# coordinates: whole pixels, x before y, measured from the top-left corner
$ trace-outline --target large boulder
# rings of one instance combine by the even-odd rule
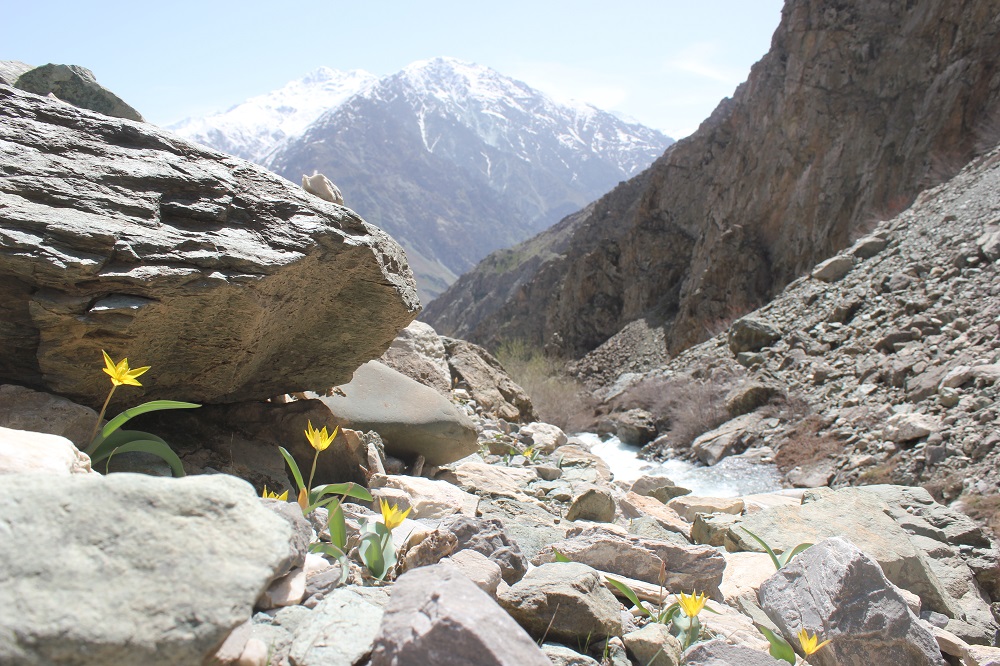
[[[61,397],[15,385],[1,385],[0,390],[0,427],[32,431],[65,437],[83,450],[89,445],[98,416],[95,411]]]
[[[470,394],[480,407],[485,411],[507,420],[527,423],[538,419],[530,398],[524,390],[510,378],[497,359],[486,350],[479,346],[464,340],[443,338],[448,357],[448,362],[452,375]]]
[[[945,664],[932,634],[909,609],[904,599],[884,575],[877,562],[844,538],[834,537],[812,546],[762,584],[758,596],[763,609],[792,645],[799,643],[796,637],[801,628],[830,641],[819,664],[896,664],[941,666]]]
[[[255,601],[273,579],[287,572],[296,560],[290,523],[264,507],[249,484],[226,475],[164,479],[132,474],[96,475],[11,474],[3,478],[4,493],[0,496],[0,521],[5,535],[0,540],[0,608],[9,609],[0,614],[0,664],[68,663],[169,665],[202,663],[232,630],[249,619]]]
[[[101,351],[153,369],[142,378],[143,387],[117,391],[111,410],[145,399],[166,398],[215,403],[263,399],[289,392],[328,388],[348,381],[356,366],[380,355],[419,309],[413,278],[398,244],[349,210],[321,200],[256,165],[191,144],[151,125],[96,114],[5,86],[0,86],[0,224],[0,347],[0,380],[52,391],[92,407],[100,407],[110,387],[102,368]]]
[[[0,84],[13,86],[21,75],[35,67],[20,61],[0,61]]]
[[[53,95],[57,98],[72,105],[109,116],[142,122],[143,118],[137,111],[109,90],[100,85],[91,71],[81,66],[50,63],[27,71],[21,74],[14,85],[22,90],[42,96]]]
[[[352,380],[341,387],[342,393],[321,398],[342,426],[361,431],[373,430],[381,436],[387,454],[410,460],[422,455],[428,465],[441,465],[455,461],[478,451],[476,425],[446,398],[436,391],[376,361],[369,361],[357,369]]]

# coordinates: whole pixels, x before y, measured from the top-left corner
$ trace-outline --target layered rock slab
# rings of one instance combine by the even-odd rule
[[[5,476],[0,506],[0,608],[17,610],[0,614],[0,663],[13,665],[47,663],[74,664],[145,664],[151,666],[203,662],[233,629],[249,619],[254,602],[272,579],[287,572],[295,560],[290,523],[263,507],[249,483],[224,475],[163,479],[131,474],[95,475],[10,474]]]
[[[380,355],[419,309],[413,278],[400,247],[384,233],[345,208],[322,201],[255,165],[191,144],[151,125],[104,116],[4,86],[0,88],[0,239],[0,340],[7,351],[0,359],[0,379],[61,394],[90,406],[100,406],[108,389],[101,371],[101,349],[136,366],[153,366],[142,384],[119,399],[168,398],[208,403],[250,400],[346,383],[357,365]]]

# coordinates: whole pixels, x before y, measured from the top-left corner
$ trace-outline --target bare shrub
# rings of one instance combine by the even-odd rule
[[[825,458],[837,455],[843,450],[843,443],[830,434],[822,432],[825,424],[820,416],[813,414],[803,419],[784,431],[776,440],[773,445],[776,451],[774,462],[785,473],[797,467],[815,463]],[[868,480],[861,483],[876,483],[885,481]]]
[[[696,379],[687,375],[669,378],[653,377],[641,382],[618,397],[613,403],[613,410],[620,411],[639,408],[650,412],[657,420],[658,431],[667,433],[669,445],[675,448],[686,448],[699,436],[717,427],[728,420],[725,397],[732,386],[733,378],[729,375],[716,374],[704,379]]]
[[[596,400],[579,381],[565,373],[564,364],[560,359],[545,355],[541,349],[529,345],[522,340],[506,340],[499,345],[495,355],[512,379],[528,393],[540,419],[544,422],[553,424],[570,433],[594,429]]]
[[[974,495],[970,494],[961,497],[959,506],[962,511],[978,523],[991,530],[995,538],[1000,538],[1000,495]]]

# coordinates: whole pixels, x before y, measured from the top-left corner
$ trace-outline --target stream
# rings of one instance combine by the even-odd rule
[[[733,497],[778,491],[782,488],[780,471],[773,465],[758,463],[736,456],[728,457],[711,467],[697,466],[690,462],[681,460],[670,460],[663,462],[650,462],[637,457],[638,448],[624,444],[615,436],[602,441],[598,435],[591,433],[575,434],[592,452],[605,460],[610,467],[616,480],[633,481],[643,475],[668,477],[677,485],[691,490],[695,496]]]

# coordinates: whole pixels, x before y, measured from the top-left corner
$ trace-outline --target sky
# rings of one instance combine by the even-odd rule
[[[780,18],[782,0],[508,0],[498,3],[475,0],[352,0],[313,0],[299,3],[219,0],[148,2],[34,0],[9,4],[0,23],[0,60],[19,60],[35,66],[48,63],[77,64],[92,70],[99,81],[139,111],[150,122],[163,125],[224,110],[248,98],[271,91],[323,65],[342,70],[363,69],[380,76],[392,74],[412,62],[447,55],[485,65],[562,100],[577,99],[628,116],[678,139],[691,133],[748,75],[751,65],[766,53]]]

